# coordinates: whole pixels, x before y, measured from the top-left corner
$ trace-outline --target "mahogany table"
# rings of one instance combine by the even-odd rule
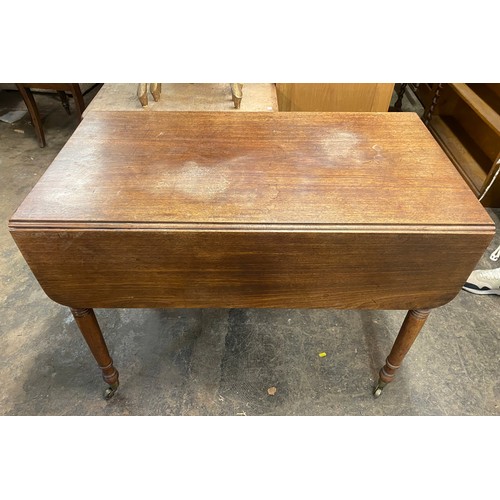
[[[430,309],[445,304],[456,296],[493,236],[495,225],[415,113],[184,113],[90,112],[13,216],[9,225],[14,239],[42,288],[52,300],[70,307],[78,325],[109,386],[105,395],[110,398],[118,386],[118,377],[92,308],[164,307],[169,308],[341,308],[410,310],[380,373],[375,395],[391,380],[424,323]]]

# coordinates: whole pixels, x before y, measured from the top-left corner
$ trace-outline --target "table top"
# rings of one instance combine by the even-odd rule
[[[300,226],[304,225],[335,226],[458,226],[463,227],[492,226],[491,219],[415,113],[223,113],[193,112],[143,113],[123,112],[90,112],[11,219],[11,224],[68,226],[85,224],[94,227],[106,225],[148,225],[203,224]]]

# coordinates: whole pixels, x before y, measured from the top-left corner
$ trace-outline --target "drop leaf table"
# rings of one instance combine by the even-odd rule
[[[118,386],[118,377],[93,310],[97,308],[321,308],[402,309],[409,311],[379,376],[374,392],[377,397],[396,372],[431,310],[454,299],[495,233],[493,222],[415,113],[240,113],[178,112],[152,113],[95,111],[88,114],[9,222],[10,232],[41,287],[52,300],[69,307],[109,386],[105,395],[111,398]]]

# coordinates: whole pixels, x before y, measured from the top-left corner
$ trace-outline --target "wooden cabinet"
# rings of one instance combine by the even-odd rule
[[[276,83],[279,111],[313,111],[382,112],[388,111],[394,87],[393,83],[348,83]]]
[[[496,180],[496,175],[500,167],[500,83],[451,83],[442,85],[434,108],[428,119],[428,126],[430,130],[475,194],[479,197],[485,206],[500,207],[500,174]],[[432,100],[432,95],[423,93],[429,84],[420,84],[417,90],[417,94],[427,108]]]

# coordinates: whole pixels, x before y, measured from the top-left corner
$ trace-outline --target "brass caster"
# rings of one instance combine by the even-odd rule
[[[379,398],[381,395],[384,388],[387,384],[380,380],[379,380],[376,387],[374,388],[373,395],[375,398]]]
[[[118,388],[119,383],[117,383],[110,385],[104,392],[104,399],[107,400],[111,399],[114,395]]]

